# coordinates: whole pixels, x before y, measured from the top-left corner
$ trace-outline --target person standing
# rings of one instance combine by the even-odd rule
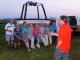
[[[14,48],[18,48],[16,47],[20,48],[20,41],[22,38],[22,30],[21,30],[19,25],[17,25],[14,31]]]
[[[58,33],[57,32],[56,20],[55,19],[50,27],[50,31],[54,33]],[[57,36],[54,35],[50,37],[52,37],[52,43],[53,45],[57,44]]]
[[[62,56],[64,60],[70,60],[68,58],[70,50],[70,46],[71,38],[72,29],[71,28],[68,24],[68,17],[63,15],[64,16],[59,17],[62,19],[60,21],[61,25],[58,32],[58,39],[56,47],[55,56],[55,60],[61,60],[61,58]],[[54,34],[54,33],[53,32],[53,34]]]
[[[11,20],[10,19],[9,24],[8,22],[5,26],[5,32],[6,30],[5,36],[7,43],[8,41],[8,46],[12,46],[13,47],[14,36],[14,32],[15,26],[13,23],[15,21]]]

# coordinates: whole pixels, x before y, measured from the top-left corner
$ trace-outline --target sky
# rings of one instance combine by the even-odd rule
[[[46,13],[49,19],[50,16],[51,17],[59,17],[61,15],[65,15],[70,16],[71,15],[80,16],[80,0],[29,0],[31,1],[38,2],[39,3],[43,3],[46,11]],[[0,18],[17,18],[21,16],[22,6],[24,3],[28,1],[28,0],[0,0]],[[37,17],[36,8],[32,7],[34,8],[30,7],[29,6],[28,13],[29,15],[27,16],[31,18],[34,17],[36,18]],[[41,17],[43,17],[43,13],[42,12],[40,7],[40,9],[41,15],[40,13]]]

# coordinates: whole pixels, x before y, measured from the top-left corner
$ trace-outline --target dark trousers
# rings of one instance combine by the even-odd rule
[[[57,36],[51,36],[52,40],[52,44],[55,45],[57,44]]]

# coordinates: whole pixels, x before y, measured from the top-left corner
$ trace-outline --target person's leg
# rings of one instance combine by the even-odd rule
[[[54,45],[54,36],[51,36],[52,40],[52,45]]]
[[[28,36],[25,36],[24,38],[24,42],[26,47],[28,50],[29,53],[31,50],[29,44],[29,40]]]
[[[45,34],[46,45],[48,45],[49,44],[48,40],[48,36],[49,35]]]
[[[14,48],[17,48],[17,43],[15,42],[14,44]]]
[[[11,41],[11,45],[13,48],[14,42],[14,35],[11,35],[10,37]]]
[[[5,38],[7,42],[8,46],[10,46],[10,35],[7,35],[6,33]]]
[[[29,41],[28,40],[24,40],[25,45],[28,50],[29,53],[31,50],[29,46]]]
[[[9,47],[10,45],[10,41],[7,41],[8,45]]]
[[[13,48],[14,42],[14,41],[11,41],[11,45]]]
[[[25,44],[26,48],[29,48],[29,44],[28,37],[27,36],[23,36],[23,40]]]
[[[20,48],[20,42],[18,42],[18,48]]]
[[[32,37],[31,40],[31,48],[35,49],[34,42],[34,37]]]
[[[52,44],[52,39],[50,35],[49,38],[49,43]]]
[[[17,47],[20,48],[20,39],[17,39]]]
[[[55,36],[55,44],[57,44],[57,36]]]
[[[61,58],[61,54],[60,50],[56,48],[55,55],[55,60],[60,60]]]
[[[52,37],[53,41],[52,44],[55,45],[57,44],[57,37],[55,36]]]
[[[40,38],[37,36],[36,35],[37,41],[37,47],[40,48]]]
[[[62,56],[64,60],[69,60],[68,55],[70,54],[68,53],[62,53]]]
[[[41,39],[44,45],[45,47],[46,45],[46,43],[45,36],[43,36],[45,37],[41,36]]]
[[[24,41],[26,48],[29,48],[29,42],[26,40],[24,40]]]

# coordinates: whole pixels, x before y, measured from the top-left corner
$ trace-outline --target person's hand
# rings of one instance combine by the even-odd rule
[[[17,38],[20,40],[23,38],[19,37]]]
[[[12,31],[10,30],[8,31],[12,33]]]
[[[58,49],[57,45],[56,48]]]
[[[55,33],[51,32],[49,34],[50,36],[54,36],[52,35]]]

